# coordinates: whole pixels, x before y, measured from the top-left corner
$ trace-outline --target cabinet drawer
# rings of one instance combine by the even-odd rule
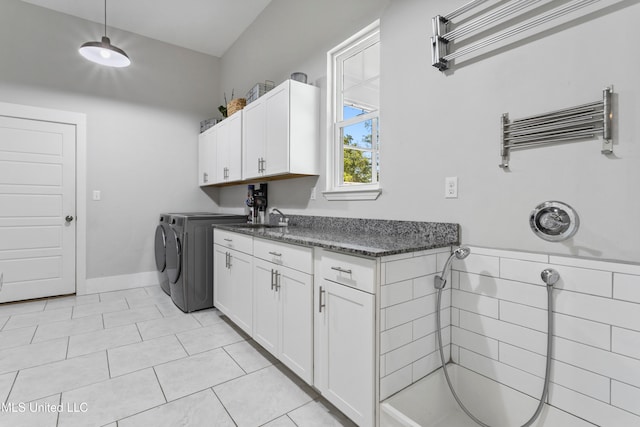
[[[304,272],[309,274],[313,274],[313,252],[312,248],[278,242],[262,239],[255,239],[254,244],[254,256],[261,259],[280,265]]]
[[[253,250],[253,238],[250,236],[218,229],[214,229],[214,243],[225,247],[249,254],[252,254]]]
[[[322,277],[328,280],[349,286],[373,294],[375,293],[376,275],[376,259],[364,258],[332,252],[325,252],[322,257],[321,266],[321,270]]]

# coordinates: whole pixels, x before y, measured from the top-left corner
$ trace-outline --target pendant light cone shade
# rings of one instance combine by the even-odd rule
[[[100,42],[94,41],[85,43],[80,47],[79,52],[86,59],[101,65],[120,68],[129,66],[131,62],[127,54],[121,49],[111,44],[110,40],[107,36],[107,9],[106,0],[104,2],[104,35]]]
[[[126,67],[130,65],[131,61],[125,52],[121,49],[115,46],[111,45],[109,37],[103,36],[101,42],[89,42],[85,43],[80,47],[79,52],[86,59],[104,66],[117,67]]]

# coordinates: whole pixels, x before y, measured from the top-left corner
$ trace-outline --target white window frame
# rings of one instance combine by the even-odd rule
[[[327,119],[328,123],[327,132],[327,155],[326,190],[323,194],[327,200],[376,200],[381,193],[382,189],[379,181],[376,180],[376,168],[375,157],[372,161],[372,170],[373,178],[377,181],[370,184],[360,184],[342,185],[343,175],[343,153],[344,145],[341,135],[341,127],[373,118],[377,118],[378,122],[372,131],[377,133],[380,119],[380,109],[374,112],[365,114],[345,121],[341,119],[342,106],[340,102],[342,90],[342,63],[341,58],[355,54],[380,41],[380,21],[377,20],[328,52],[327,57]],[[378,156],[379,161],[379,149],[374,151]]]

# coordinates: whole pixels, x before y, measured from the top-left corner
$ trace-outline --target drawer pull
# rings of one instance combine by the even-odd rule
[[[323,293],[324,295],[325,291],[322,286],[320,286],[319,291],[319,312],[322,313],[322,308],[326,306],[327,305],[323,303]]]
[[[340,267],[335,267],[334,265],[331,269],[339,272],[348,274],[352,274],[352,270],[350,269],[344,269]]]
[[[277,257],[281,257],[282,255],[282,253],[279,253],[274,251],[270,251],[269,253],[268,251],[269,254]]]
[[[228,242],[232,242],[233,240],[234,239],[224,238],[224,241]]]

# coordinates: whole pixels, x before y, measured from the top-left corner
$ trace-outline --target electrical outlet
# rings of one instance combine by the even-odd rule
[[[445,180],[445,198],[458,198],[458,178],[456,177],[446,177]]]
[[[101,191],[99,190],[93,190],[93,194],[92,199],[95,201],[100,201],[101,199]]]
[[[310,196],[310,200],[316,200],[316,187],[314,187],[311,189]]]

